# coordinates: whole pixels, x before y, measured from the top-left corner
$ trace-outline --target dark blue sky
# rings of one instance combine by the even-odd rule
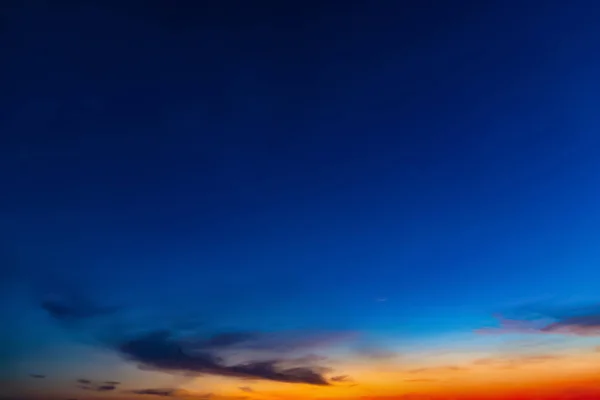
[[[58,280],[106,303],[134,308],[197,313],[211,326],[264,330],[319,328],[421,334],[471,328],[505,303],[549,295],[561,297],[597,295],[598,270],[600,143],[598,116],[600,51],[599,8],[593,1],[464,2],[421,1],[275,2],[173,2],[67,2],[13,1],[2,9],[1,172],[0,219],[6,250],[17,255],[19,278],[50,292]]]

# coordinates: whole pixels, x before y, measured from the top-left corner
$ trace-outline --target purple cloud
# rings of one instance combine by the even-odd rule
[[[556,334],[586,336],[600,336],[600,308],[597,306],[585,307],[563,308],[560,309],[539,307],[541,308],[523,307],[517,309],[516,315],[508,317],[501,315],[495,316],[498,322],[498,327],[480,329],[476,332],[490,334],[514,333],[521,334]]]

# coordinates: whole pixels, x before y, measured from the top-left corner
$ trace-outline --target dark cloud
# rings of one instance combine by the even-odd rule
[[[74,303],[56,299],[51,300],[46,300],[42,302],[41,307],[52,317],[57,320],[64,322],[71,322],[88,319],[104,315],[114,314],[118,309],[114,307],[98,307],[86,302]]]
[[[247,393],[253,393],[254,391],[251,387],[245,386],[243,387],[239,387],[240,390]]]
[[[152,389],[148,388],[150,389],[145,389],[133,390],[129,392],[131,393],[141,395],[148,395],[166,397],[175,397],[179,390],[170,388],[166,389]]]
[[[38,283],[36,291],[41,308],[45,311],[54,319],[64,324],[72,325],[78,322],[86,321],[95,318],[114,314],[118,311],[117,307],[102,306],[97,304],[91,297],[91,290],[83,287],[82,282],[71,276],[67,277],[58,274],[44,274],[43,281]]]
[[[572,307],[565,307],[523,306],[516,308],[505,314],[495,316],[498,321],[498,326],[493,328],[485,328],[477,331],[481,333],[509,333],[558,334],[584,336],[600,336],[600,307],[593,305],[594,306]]]
[[[116,386],[114,385],[99,385],[101,386],[97,386],[95,390],[100,392],[111,391],[115,390],[116,388]]]
[[[283,354],[301,351],[305,352],[334,345],[351,340],[357,335],[353,332],[312,332],[291,331],[287,332],[269,333],[247,332],[232,332],[218,333],[208,338],[197,340],[193,345],[197,347],[216,350],[225,349],[245,350]]]
[[[303,383],[315,385],[329,385],[328,381],[324,377],[319,369],[314,367],[297,367],[287,368],[282,366],[286,359],[249,362],[231,365],[225,364],[224,360],[205,345],[185,347],[185,342],[177,340],[173,332],[166,331],[157,331],[145,334],[123,342],[118,346],[117,350],[121,355],[145,368],[154,369],[166,372],[208,374],[246,378],[260,379],[292,383]]]
[[[329,381],[323,376],[330,371],[320,364],[325,360],[311,352],[338,345],[356,337],[356,332],[308,332],[296,331],[261,333],[241,331],[200,334],[188,324],[184,329],[153,329],[139,321],[123,319],[123,312],[110,318],[103,318],[92,324],[70,323],[62,324],[67,328],[93,336],[96,342],[115,351],[124,358],[137,364],[139,368],[189,376],[205,374],[251,379],[261,379],[281,382],[317,385],[329,385]],[[70,294],[42,302],[42,308],[60,322],[77,322],[100,316],[115,314],[116,308],[98,306],[82,296]],[[82,389],[99,391],[114,390],[115,382],[105,382],[102,386],[92,385],[89,380],[79,380]],[[153,320],[153,326],[162,325]]]
[[[105,381],[104,384],[109,385],[119,385],[122,383],[118,381]]]
[[[101,392],[105,392],[112,391],[116,389],[116,385],[103,383],[104,384],[95,384],[91,381],[86,379],[80,379],[76,381],[81,385],[76,386],[80,389],[91,391]]]
[[[348,382],[352,382],[353,380],[347,375],[341,375],[337,376],[334,376],[330,378],[331,383],[332,382],[341,383]]]
[[[256,334],[248,332],[232,332],[230,333],[222,333],[216,334],[209,338],[203,343],[202,343],[204,347],[211,348],[218,348],[229,347],[245,343],[247,344],[254,339],[254,340],[258,338]]]
[[[46,375],[38,374],[30,374],[29,376],[32,378],[38,379],[42,379],[46,378]]]

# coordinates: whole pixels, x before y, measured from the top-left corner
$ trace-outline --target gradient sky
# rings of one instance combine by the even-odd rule
[[[13,1],[2,3],[0,26],[0,156],[1,295],[0,380],[11,399],[148,399],[164,397],[207,399],[563,399],[600,398],[600,206],[600,27],[600,6],[593,1],[254,1]]]

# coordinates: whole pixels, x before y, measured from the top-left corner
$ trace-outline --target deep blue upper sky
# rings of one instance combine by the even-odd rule
[[[504,303],[542,296],[592,296],[598,279],[600,139],[596,107],[600,98],[599,7],[593,2],[461,2],[460,6],[431,1],[380,1],[275,3],[177,2],[171,7],[153,2],[77,2],[46,6],[40,1],[10,3],[3,11],[0,174],[0,220],[7,251],[18,254],[20,279],[39,282],[34,287],[52,286],[47,277],[78,286],[108,304],[196,312],[211,324],[258,329],[323,327],[377,331],[408,329],[414,333],[467,328]]]

